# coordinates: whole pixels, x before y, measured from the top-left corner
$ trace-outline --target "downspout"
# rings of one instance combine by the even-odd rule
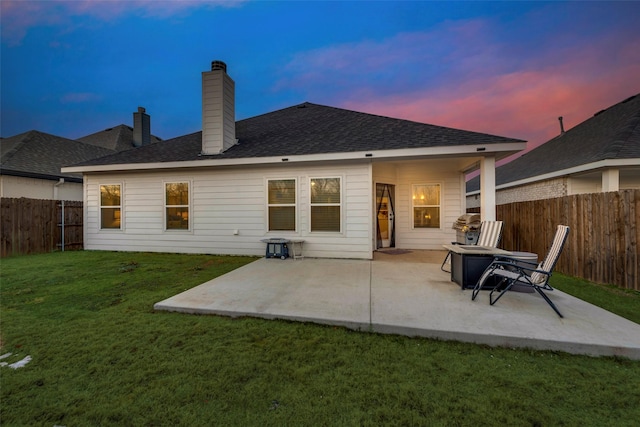
[[[54,184],[53,194],[53,198],[54,200],[58,200],[58,187],[64,184],[65,182],[64,178],[59,178],[59,180],[58,182]]]

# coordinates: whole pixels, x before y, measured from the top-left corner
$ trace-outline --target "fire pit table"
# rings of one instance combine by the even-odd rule
[[[459,285],[464,289],[473,289],[483,272],[492,262],[495,255],[511,256],[511,252],[493,247],[488,247],[473,245],[442,245],[445,249],[451,252],[451,280]]]

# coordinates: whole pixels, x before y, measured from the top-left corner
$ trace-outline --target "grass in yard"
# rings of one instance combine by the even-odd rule
[[[633,290],[622,289],[613,285],[603,285],[590,282],[583,279],[566,276],[559,274],[554,274],[550,282],[553,287],[581,299],[594,305],[598,306],[627,319],[640,324],[640,292]]]
[[[250,262],[254,258],[140,253],[68,252],[3,259],[1,265],[2,353],[13,352],[5,361],[14,362],[29,354],[34,359],[22,369],[0,368],[2,425],[150,425],[366,425],[557,425],[632,426],[640,419],[640,362],[617,358],[593,358],[554,352],[509,349],[351,331],[347,329],[292,322],[190,315],[152,311],[154,303]],[[559,276],[555,279],[567,282],[558,288],[571,286],[571,280]]]

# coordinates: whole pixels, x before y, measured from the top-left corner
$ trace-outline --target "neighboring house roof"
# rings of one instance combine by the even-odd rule
[[[238,142],[223,153],[215,155],[202,155],[202,132],[197,132],[106,157],[85,162],[74,166],[92,166],[168,162],[193,161],[208,159],[236,159],[340,153],[381,150],[389,150],[432,147],[452,147],[464,145],[485,145],[501,143],[523,143],[521,140],[449,128],[308,103],[298,105],[236,122],[236,138]]]
[[[76,139],[82,142],[115,151],[123,151],[135,148],[133,142],[133,128],[123,124]],[[161,141],[162,139],[152,134],[150,138],[152,144]]]
[[[496,185],[498,186],[535,177],[568,170],[579,166],[592,164],[605,160],[617,160],[640,159],[640,93],[628,98],[623,101],[597,113],[592,117],[538,147],[506,164],[496,168]],[[479,176],[467,181],[467,193],[479,191],[480,187]]]
[[[2,174],[7,175],[21,176],[44,179],[55,179],[64,178],[73,182],[82,182],[82,175],[77,173],[61,173],[61,167],[115,153],[114,151],[38,131],[34,130],[0,140],[0,170]]]

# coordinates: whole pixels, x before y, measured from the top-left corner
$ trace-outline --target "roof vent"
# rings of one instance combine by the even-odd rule
[[[223,61],[215,60],[211,62],[211,71],[220,70],[224,71],[226,74],[227,68],[227,66]]]
[[[559,121],[561,134],[564,134],[565,132],[564,126],[563,123],[563,117],[561,116],[557,118]]]

